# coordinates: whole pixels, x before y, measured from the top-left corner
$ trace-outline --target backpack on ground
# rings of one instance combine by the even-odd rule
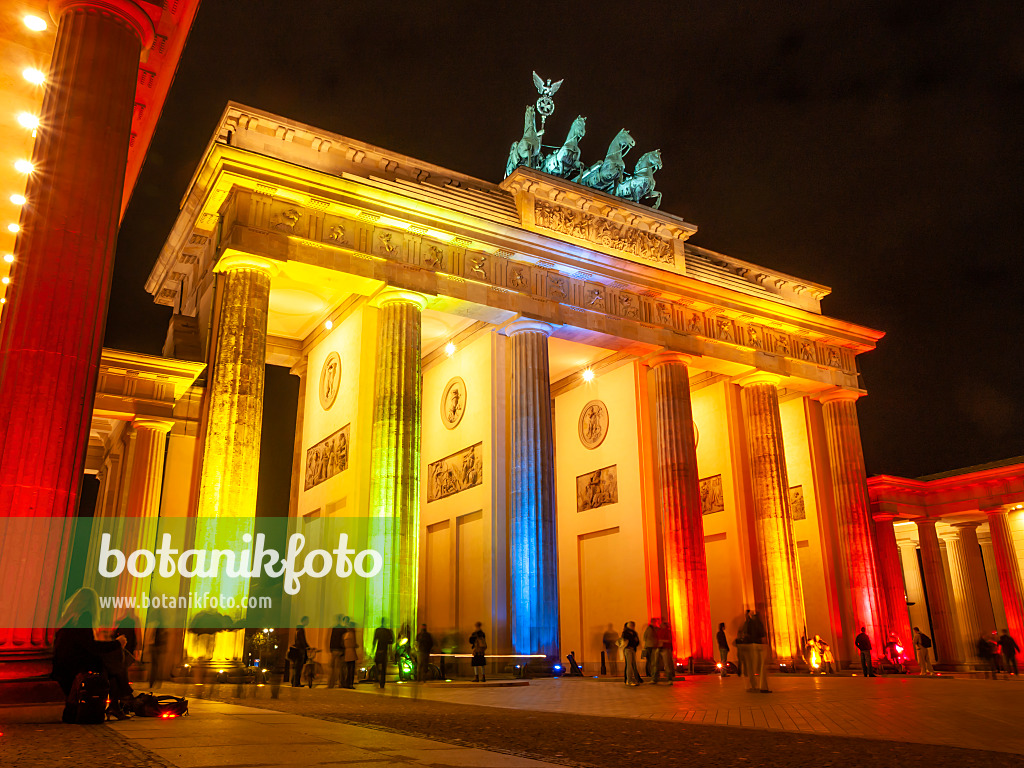
[[[188,715],[188,706],[187,699],[170,695],[157,696],[149,693],[143,693],[136,696],[133,705],[133,711],[137,716],[167,719]]]
[[[110,691],[108,681],[101,675],[95,672],[81,672],[75,677],[62,714],[62,721],[71,724],[100,724],[105,722],[107,703]]]
[[[920,638],[921,636],[921,647],[927,649],[932,647],[932,642],[929,636],[928,636],[921,632]]]

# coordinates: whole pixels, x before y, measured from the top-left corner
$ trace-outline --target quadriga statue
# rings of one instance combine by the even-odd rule
[[[525,114],[523,135],[521,139],[512,143],[506,167],[506,178],[518,167],[525,166],[532,168],[539,168],[541,160],[541,134],[536,127],[535,107],[527,106]]]
[[[646,197],[655,198],[650,207],[657,209],[660,205],[663,193],[655,191],[654,173],[662,168],[660,150],[654,150],[641,156],[637,163],[634,174],[625,174],[622,180],[615,186],[615,195],[639,204]]]
[[[616,186],[623,180],[625,169],[623,158],[630,149],[635,146],[635,142],[627,130],[622,128],[611,143],[605,159],[593,165],[582,173],[576,181],[582,184],[615,195]]]
[[[578,116],[573,122],[564,144],[545,158],[540,169],[546,173],[568,179],[576,179],[583,170],[584,166],[580,159],[581,153],[579,142],[585,135],[585,129],[586,117]]]

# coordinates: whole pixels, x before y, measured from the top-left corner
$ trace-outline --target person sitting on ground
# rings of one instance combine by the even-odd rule
[[[124,650],[128,640],[124,633],[111,641],[100,641],[95,638],[93,622],[99,611],[98,595],[91,588],[83,588],[75,592],[65,605],[54,641],[52,677],[57,681],[66,697],[70,695],[75,678],[79,673],[94,672],[106,678],[110,689],[110,701],[108,712],[118,719],[128,718],[125,707],[129,708],[134,694],[127,677]]]

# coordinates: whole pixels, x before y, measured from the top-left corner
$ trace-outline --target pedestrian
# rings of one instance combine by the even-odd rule
[[[648,677],[654,677],[659,659],[658,647],[660,647],[659,632],[658,633],[660,618],[651,618],[649,623],[645,629],[643,637],[643,645],[642,658],[646,659],[646,673]]]
[[[612,677],[617,676],[617,656],[619,635],[614,632],[613,625],[609,623],[607,630],[603,635],[602,642],[605,649],[605,657],[607,672]]]
[[[418,655],[417,656],[416,678],[418,682],[423,682],[427,680],[427,676],[430,656],[434,646],[434,639],[427,629],[427,625],[425,623],[421,625],[421,629],[416,638]]]
[[[328,689],[342,684],[342,679],[344,660],[344,636],[346,632],[342,615],[336,615],[336,625],[332,629],[329,638],[329,647],[331,658]]]
[[[998,640],[998,644],[1003,657],[1007,673],[1016,676],[1018,675],[1018,669],[1016,659],[1016,655],[1020,648],[1014,639],[1009,635],[1008,630],[1004,628],[1001,635]]]
[[[638,668],[636,658],[636,651],[640,644],[640,638],[635,629],[635,622],[627,621],[624,626],[621,637],[625,669],[625,683],[629,686],[635,686],[643,683]]]
[[[309,620],[308,616],[303,616],[296,628],[295,639],[289,650],[288,658],[291,663],[291,683],[292,687],[301,687],[301,675],[303,667],[307,659],[307,653],[309,646],[305,633],[305,629]]]
[[[992,654],[992,663],[997,674],[1005,671],[1003,667],[1003,659],[999,642],[999,634],[993,629],[988,638]]]
[[[997,679],[998,666],[996,660],[993,658],[995,654],[992,644],[985,632],[982,632],[979,638],[976,642],[976,653],[983,669],[986,675],[991,675],[991,679]]]
[[[725,623],[721,622],[718,627],[718,631],[716,637],[718,645],[721,668],[721,675],[723,678],[728,676],[727,668],[728,664],[729,645],[725,631]]]
[[[487,649],[486,636],[482,628],[482,623],[478,621],[475,625],[475,630],[469,639],[472,656],[471,666],[473,667],[475,675],[474,682],[486,682],[486,675],[485,671],[486,661],[485,653]]]
[[[818,647],[821,659],[823,674],[827,675],[836,673],[834,656],[828,643],[822,639],[816,634],[814,641]]]
[[[748,614],[743,633],[748,640],[748,674],[750,682],[749,692],[771,693],[767,681],[767,660],[769,649],[767,643],[767,632],[756,610]]]
[[[374,662],[379,688],[383,689],[386,681],[387,667],[390,654],[390,648],[394,641],[394,634],[387,626],[386,618],[382,618],[380,625],[375,631],[373,640],[374,652]]]
[[[920,675],[930,676],[934,674],[934,670],[930,658],[932,642],[929,636],[922,632],[916,625],[913,629],[913,645],[920,668]]]
[[[343,683],[343,687],[349,689],[354,689],[356,663],[358,659],[358,639],[355,627],[351,625],[347,625],[343,638],[344,648],[344,657],[345,667]]]
[[[876,677],[874,670],[871,655],[872,645],[869,637],[866,632],[866,628],[862,626],[859,633],[855,639],[855,646],[859,649],[862,670],[865,677]]]
[[[673,649],[673,640],[669,621],[663,621],[658,628],[658,658],[654,665],[654,675],[653,684],[657,684],[660,672],[663,667],[667,681],[671,686],[674,682],[675,664]]]
[[[734,645],[737,653],[737,675],[742,678],[745,675],[750,676],[750,651],[749,647],[750,640],[745,634],[750,615],[750,611],[746,609],[744,618],[740,625],[740,628],[734,641]]]

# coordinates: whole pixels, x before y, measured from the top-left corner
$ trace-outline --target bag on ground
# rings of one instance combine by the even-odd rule
[[[135,699],[133,708],[136,715],[143,717],[152,717],[167,719],[188,715],[188,704],[186,698],[167,695],[158,696],[148,693],[138,694]]]
[[[108,699],[110,691],[108,681],[100,674],[93,672],[82,672],[75,677],[62,714],[62,722],[76,724],[99,724],[104,722]]]

